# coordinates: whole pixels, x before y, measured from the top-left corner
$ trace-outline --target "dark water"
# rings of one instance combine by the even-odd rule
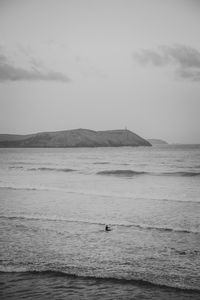
[[[1,285],[2,299],[79,299],[160,299],[166,300],[169,299],[199,299],[199,293],[192,290],[187,291],[163,287],[155,286],[152,285],[147,282],[139,282],[135,281],[119,280],[111,278],[106,279],[104,278],[80,277],[53,272],[45,272],[41,273],[33,272],[27,273],[5,273],[1,274]]]
[[[0,149],[0,234],[1,238],[0,251],[0,287],[1,299],[155,299],[200,299],[200,146],[179,146],[146,147],[136,148],[56,149]],[[104,224],[110,224],[112,231],[104,232]]]

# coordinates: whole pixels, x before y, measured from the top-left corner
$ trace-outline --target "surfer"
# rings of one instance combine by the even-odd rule
[[[105,227],[105,231],[111,231],[111,229],[107,224]]]

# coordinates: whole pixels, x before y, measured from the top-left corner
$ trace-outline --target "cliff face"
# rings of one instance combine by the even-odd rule
[[[99,131],[95,131],[84,129],[77,129],[73,130],[70,130],[54,132],[48,132],[40,133],[29,135],[22,136],[16,135],[0,135],[0,147],[108,147],[131,146],[152,146],[149,142],[132,132],[128,130],[119,130]]]

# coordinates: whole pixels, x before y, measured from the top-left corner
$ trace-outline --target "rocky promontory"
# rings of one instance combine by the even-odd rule
[[[100,131],[96,131],[85,129],[76,129],[72,130],[69,130],[53,132],[43,132],[34,134],[24,135],[18,135],[0,134],[0,147],[31,147],[29,148],[38,147],[63,147],[61,148],[70,147],[109,147],[132,146],[151,146],[151,143],[129,130],[114,130]]]

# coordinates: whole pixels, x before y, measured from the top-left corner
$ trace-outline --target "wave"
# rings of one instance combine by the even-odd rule
[[[151,226],[144,224],[134,224],[130,222],[119,222],[104,220],[95,221],[86,219],[76,219],[70,218],[70,219],[62,217],[57,217],[51,216],[53,217],[43,216],[29,216],[9,215],[0,215],[0,219],[18,220],[39,221],[61,222],[76,223],[80,223],[92,225],[96,225],[105,226],[105,224],[109,224],[110,226],[117,227],[123,227],[139,229],[148,231],[148,230],[152,231],[171,232],[183,233],[192,234],[200,234],[200,232],[196,230],[195,230],[180,228],[165,227],[159,226]]]
[[[160,173],[161,175],[170,176],[182,176],[187,177],[200,176],[200,172],[194,172],[182,171],[178,172],[180,171],[176,172],[168,172]]]
[[[200,176],[200,172],[179,171],[171,172],[153,172],[141,171],[127,170],[123,170],[117,169],[119,170],[106,170],[100,171],[95,174],[100,175],[112,175],[122,177],[132,177],[138,175],[143,175],[160,176],[180,176],[187,177]]]
[[[144,171],[128,169],[119,169],[109,170],[105,170],[99,171],[95,174],[99,175],[123,177],[128,177],[126,178],[134,177],[138,175],[160,176],[170,176],[179,177],[177,176],[184,177],[195,177],[200,176],[200,172],[198,171],[182,171],[164,172]],[[77,170],[69,168],[65,168],[45,167],[32,167],[25,170],[32,171],[44,171],[49,172],[47,171],[54,172],[73,172],[77,171]],[[100,162],[95,162],[92,164],[97,165],[106,165],[111,163],[104,161]],[[13,169],[24,169],[24,167],[22,166],[11,166],[8,168]],[[129,165],[127,164],[120,164],[123,165]]]
[[[138,175],[147,174],[147,172],[140,171],[126,170],[103,170],[105,171],[100,171],[95,174],[100,175],[113,175],[117,176],[130,177]]]
[[[166,283],[164,283],[156,282],[152,280],[148,280],[140,278],[130,278],[110,276],[104,276],[81,274],[77,274],[73,272],[66,272],[62,270],[46,269],[40,270],[34,269],[30,270],[23,267],[22,268],[18,267],[14,268],[10,267],[1,267],[0,265],[0,273],[15,273],[31,275],[37,275],[42,276],[40,275],[51,277],[65,277],[84,280],[89,281],[87,280],[92,280],[104,282],[109,282],[121,284],[131,284],[149,287],[153,287],[172,289],[179,291],[182,291],[199,294],[200,293],[200,289],[195,287],[190,287],[179,285],[170,285]]]
[[[37,163],[30,162],[24,161],[11,161],[10,163],[13,165],[20,165],[18,164],[23,165],[36,165]]]
[[[187,203],[198,205],[200,205],[200,201],[186,200],[166,198],[149,198],[139,197],[135,198],[131,195],[127,195],[113,194],[115,193],[110,194],[88,191],[81,191],[65,189],[65,188],[54,187],[30,186],[25,186],[11,185],[7,185],[3,184],[5,185],[0,185],[0,189],[14,190],[35,191],[52,191],[56,192],[56,191],[60,192],[64,192],[70,194],[76,194],[86,196],[95,196],[104,198],[125,199],[131,199],[134,201],[153,201],[172,202],[176,202],[184,204]]]
[[[36,186],[38,187],[29,186],[31,187],[27,186],[18,186],[2,185],[4,186],[0,186],[0,189],[16,190],[34,191],[44,191],[53,190],[55,189],[50,189],[46,187],[42,187]]]
[[[101,161],[103,162],[95,162],[92,164],[99,165],[109,164],[111,163],[104,161],[106,162]]]
[[[195,255],[199,255],[200,253],[200,251],[198,250],[193,249],[195,250],[178,250],[174,248],[172,248],[170,249],[179,255],[182,255],[180,256],[185,255],[190,255],[194,256]]]
[[[176,199],[170,198],[152,198],[138,197],[134,198],[132,194],[120,194],[122,195],[115,193],[103,193],[96,191],[72,190],[60,187],[37,186],[25,186],[17,185],[13,184],[13,185],[2,183],[4,182],[0,181],[0,189],[14,190],[35,191],[46,191],[59,192],[63,192],[69,194],[74,194],[86,196],[92,196],[111,199],[109,198],[118,199],[131,199],[134,201],[155,201],[168,202],[187,203],[198,205],[200,205],[200,201]]]
[[[23,169],[23,166],[10,166],[9,169]]]
[[[28,171],[50,171],[65,172],[72,172],[76,171],[76,170],[68,168],[57,168],[43,167],[39,167],[37,168],[29,168]]]
[[[151,226],[145,225],[136,224],[132,225],[128,225],[131,227],[135,227],[146,230],[154,230],[164,232],[173,232],[186,233],[199,234],[200,232],[198,231],[186,229],[178,228],[167,227],[157,226]]]

